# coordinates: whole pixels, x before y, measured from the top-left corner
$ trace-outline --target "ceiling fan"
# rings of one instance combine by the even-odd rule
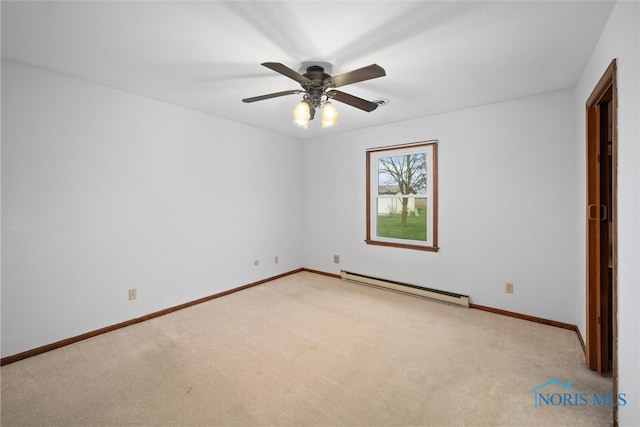
[[[287,95],[304,93],[303,101],[294,109],[294,123],[306,128],[309,120],[313,119],[317,108],[322,107],[323,127],[335,124],[338,113],[329,100],[341,102],[368,112],[375,110],[379,104],[334,89],[338,87],[384,76],[386,72],[381,66],[374,64],[335,76],[328,75],[322,66],[314,65],[307,67],[306,73],[301,74],[280,63],[272,62],[266,62],[262,65],[275,71],[300,83],[302,89],[289,90],[243,99],[244,103],[250,103]]]

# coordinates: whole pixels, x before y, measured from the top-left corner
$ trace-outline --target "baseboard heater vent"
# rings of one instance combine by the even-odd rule
[[[383,279],[375,278],[345,271],[341,271],[341,276],[342,280],[391,290],[399,292],[405,293],[458,305],[469,307],[469,297],[464,295],[407,284]]]

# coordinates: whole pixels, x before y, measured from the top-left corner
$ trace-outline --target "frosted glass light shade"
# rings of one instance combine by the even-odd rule
[[[322,108],[322,128],[335,125],[337,121],[339,114],[336,108],[330,102],[326,102]]]
[[[296,107],[293,111],[293,116],[294,118],[293,123],[299,126],[304,128],[308,128],[308,123],[310,119],[310,108],[308,103],[302,100]]]

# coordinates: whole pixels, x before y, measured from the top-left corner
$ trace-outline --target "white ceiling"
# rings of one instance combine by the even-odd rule
[[[360,1],[259,1],[201,2],[167,1],[154,2],[94,1],[2,2],[2,57],[48,69],[100,84],[300,138],[304,138],[387,123],[575,86],[614,4],[610,1],[459,2],[407,1]],[[247,104],[240,99],[300,87],[296,82],[259,65],[263,62],[280,62],[298,71],[302,63],[316,60],[331,63],[333,76],[374,63],[384,67],[388,76],[339,88],[343,91],[369,100],[387,99],[390,103],[369,113],[335,102],[341,114],[337,127],[321,129],[318,118],[304,131],[291,123],[291,112],[302,96],[294,95]]]

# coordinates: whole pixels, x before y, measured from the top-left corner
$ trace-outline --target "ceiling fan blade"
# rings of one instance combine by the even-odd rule
[[[284,65],[280,63],[272,62],[266,62],[261,64],[262,65],[275,71],[300,83],[311,84],[312,82],[311,80],[299,73]]]
[[[297,89],[295,90],[291,90],[273,93],[244,99],[242,101],[246,103],[249,103],[264,100],[273,98],[283,96],[302,93],[304,91]]]
[[[373,64],[368,66],[332,77],[331,77],[324,81],[332,83],[334,87],[338,87],[375,78],[381,77],[386,75],[385,70],[380,66],[376,64]]]
[[[378,107],[378,104],[363,99],[340,91],[332,91],[328,93],[331,98],[337,101],[347,104],[365,111],[370,112],[374,110]]]

